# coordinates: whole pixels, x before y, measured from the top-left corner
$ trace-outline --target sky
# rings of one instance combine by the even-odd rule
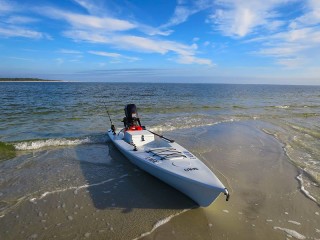
[[[320,85],[320,0],[165,0],[0,0],[0,77],[31,77],[72,81],[145,82],[253,83],[280,84],[309,84]]]

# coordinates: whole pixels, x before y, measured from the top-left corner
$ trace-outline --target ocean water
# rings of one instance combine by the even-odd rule
[[[122,128],[121,121],[124,115],[124,106],[129,103],[135,103],[143,125],[154,131],[171,136],[174,131],[214,125],[228,122],[259,121],[267,123],[261,130],[277,139],[281,144],[291,163],[297,167],[299,174],[295,181],[299,181],[301,191],[311,200],[320,205],[320,86],[235,85],[215,84],[97,83],[41,83],[0,83],[0,162],[0,217],[3,217],[26,200],[33,202],[54,193],[60,193],[70,190],[78,192],[89,186],[97,186],[115,181],[119,186],[129,174],[122,163],[115,163],[112,158],[105,158],[108,154],[112,156],[112,148],[105,132],[110,126],[107,110],[117,128]],[[84,174],[87,184],[83,184],[83,179],[77,175],[75,169],[80,163],[84,166],[88,166]],[[72,220],[73,216],[67,216],[68,220]],[[130,174],[136,174],[134,170]]]

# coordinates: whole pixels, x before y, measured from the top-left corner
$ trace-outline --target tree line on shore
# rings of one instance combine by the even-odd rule
[[[8,81],[13,82],[11,81],[16,82],[14,81],[19,82],[23,82],[21,81],[30,82],[41,82],[39,81],[44,82],[42,81],[49,82],[56,82],[61,80],[50,80],[35,78],[0,78],[0,81],[4,81],[6,82]]]

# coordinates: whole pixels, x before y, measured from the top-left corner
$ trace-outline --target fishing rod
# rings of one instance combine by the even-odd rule
[[[105,102],[103,102],[106,109],[107,114],[109,118],[111,125],[111,129],[114,135],[116,134],[115,131],[116,130],[111,118],[109,113],[108,110],[107,106],[106,106]]]

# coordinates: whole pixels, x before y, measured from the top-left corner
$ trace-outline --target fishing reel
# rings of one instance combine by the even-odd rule
[[[116,129],[114,125],[112,123],[111,127],[112,133],[113,131],[113,135],[117,134],[115,133]]]

